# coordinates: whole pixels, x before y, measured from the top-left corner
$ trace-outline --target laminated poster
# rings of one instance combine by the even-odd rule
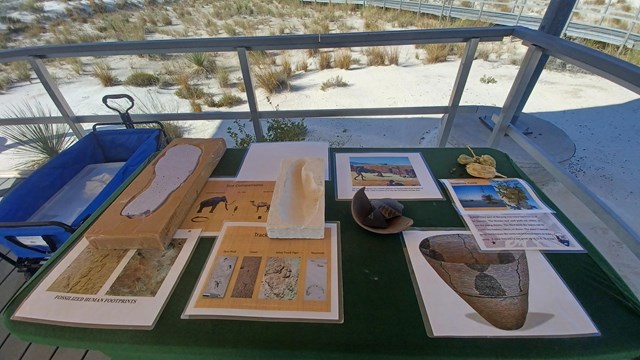
[[[596,336],[600,334],[588,315],[541,252],[532,250],[492,252],[481,252],[470,233],[466,231],[426,231],[412,230],[403,232],[406,254],[428,336],[435,337],[568,337]]]
[[[182,316],[186,319],[203,318],[221,318],[300,322],[342,322],[340,273],[339,266],[338,223],[326,223],[324,239],[271,239],[266,236],[266,224],[226,222],[214,246]]]
[[[366,187],[367,196],[371,199],[378,199],[389,198],[399,200],[440,200],[444,199],[429,169],[420,153],[335,153],[337,200],[351,200],[356,192],[362,187]]]
[[[271,201],[275,186],[275,181],[237,181],[231,178],[210,178],[187,214],[180,228],[187,229],[202,229],[201,236],[218,236],[224,221],[245,222],[266,222],[271,205]]]
[[[181,275],[184,268],[190,257],[199,237],[200,230],[178,230],[165,250],[140,249],[128,250],[105,250],[91,248],[86,238],[82,238],[49,273],[24,301],[13,315],[14,320],[80,327],[101,328],[152,329]]]
[[[557,219],[550,208],[546,206],[524,180],[514,179],[445,179],[441,180],[451,195],[452,201],[482,250],[493,251],[514,249],[529,250],[541,250],[557,252],[585,252],[577,241]]]

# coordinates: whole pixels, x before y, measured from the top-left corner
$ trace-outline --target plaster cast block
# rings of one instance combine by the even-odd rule
[[[171,239],[226,150],[224,139],[176,139],[163,150],[127,187],[88,230],[85,235],[91,246],[100,249],[163,249]]]
[[[267,221],[267,235],[271,238],[301,238],[320,239],[324,237],[325,218],[324,214],[325,208],[325,185],[324,181],[325,165],[324,158],[288,158],[282,160],[275,188]]]

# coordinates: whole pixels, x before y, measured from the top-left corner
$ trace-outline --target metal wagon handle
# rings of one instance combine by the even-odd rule
[[[129,112],[134,106],[134,99],[130,95],[124,94],[111,94],[103,96],[102,101],[105,106],[110,109],[116,111],[119,115],[126,128],[130,129],[134,128],[133,122],[129,113]],[[120,110],[109,105],[108,102],[110,100],[116,100],[118,99],[127,99],[131,103],[129,107],[123,112]]]

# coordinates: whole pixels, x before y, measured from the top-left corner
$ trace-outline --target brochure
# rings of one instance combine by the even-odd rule
[[[215,244],[182,316],[186,319],[199,318],[225,318],[255,320],[311,322],[342,322],[340,261],[338,240],[339,232],[337,223],[326,223],[324,239],[269,239],[266,234],[266,225],[262,223],[244,223],[226,222]]]
[[[420,304],[427,333],[431,337],[564,337],[597,336],[599,332],[587,314],[540,251],[525,251],[481,252],[470,233],[462,230],[411,230],[403,232],[406,255]]]
[[[271,205],[271,201],[275,186],[275,181],[237,181],[231,178],[210,178],[187,214],[180,228],[187,229],[202,229],[201,236],[218,236],[224,221],[239,221],[266,222]]]
[[[520,179],[443,179],[442,182],[450,194],[454,204],[482,250],[504,250],[513,249],[542,250],[558,252],[584,252],[583,248],[557,219],[552,212],[538,197],[527,183]]]
[[[49,273],[24,301],[12,316],[14,320],[80,327],[101,328],[152,329],[181,275],[184,268],[190,257],[199,237],[200,230],[178,230],[165,250],[103,250],[90,247],[86,237],[80,240]]]
[[[371,199],[393,198],[391,199],[439,200],[444,198],[421,154],[417,153],[336,153],[336,176],[337,200],[351,200],[356,192],[362,187],[366,187],[367,196]]]

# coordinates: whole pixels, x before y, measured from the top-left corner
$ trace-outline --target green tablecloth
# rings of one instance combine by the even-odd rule
[[[340,221],[344,312],[344,324],[285,323],[223,320],[180,320],[181,315],[215,239],[201,239],[182,277],[154,329],[150,331],[87,329],[11,321],[9,317],[42,276],[42,271],[11,302],[4,314],[4,322],[11,332],[24,340],[61,346],[96,349],[116,358],[164,358],[217,357],[258,358],[281,357],[304,358],[358,357],[367,358],[417,357],[448,358],[460,357],[477,358],[632,358],[640,355],[640,305],[602,258],[563,214],[558,213],[559,218],[588,250],[590,254],[548,254],[549,260],[584,307],[601,332],[601,336],[581,338],[516,339],[456,339],[427,337],[399,235],[375,235],[361,229],[351,220],[349,201],[335,201],[334,182],[326,182],[326,221]],[[463,227],[462,222],[449,201],[406,201],[405,213],[420,227]],[[367,149],[374,152],[421,151],[436,178],[465,177],[463,168],[454,164],[462,149]],[[234,176],[245,151],[229,149],[214,172],[214,176]],[[510,177],[527,178],[505,154],[491,149],[478,149],[478,153],[489,153],[497,159],[499,172]],[[340,152],[362,152],[364,149],[339,149]],[[553,207],[552,202],[536,189],[546,203]],[[333,152],[329,159],[333,163]]]

